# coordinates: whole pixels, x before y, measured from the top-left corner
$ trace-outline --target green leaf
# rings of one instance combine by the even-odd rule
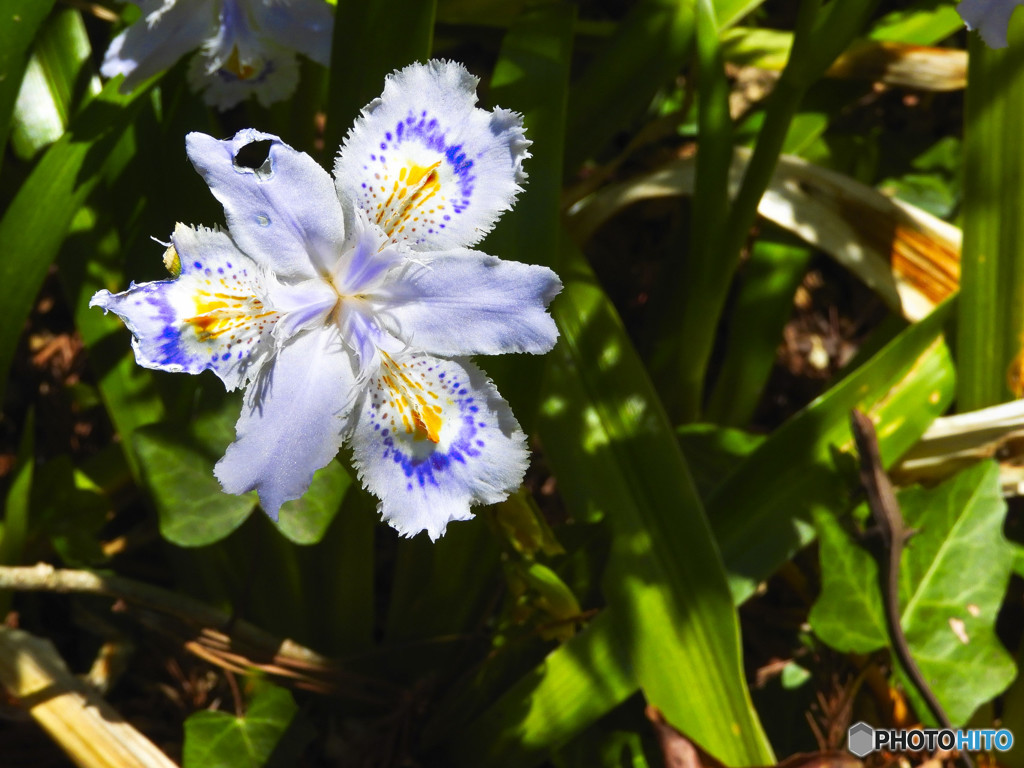
[[[918,440],[930,423],[946,409],[953,398],[955,376],[950,355],[940,334],[953,306],[947,302],[921,322],[907,329],[870,360],[778,429],[708,499],[707,511],[729,572],[730,587],[738,604],[752,595],[758,584],[815,537],[810,517],[814,509],[832,511],[845,508],[856,479],[848,421],[850,409],[857,407],[873,416],[880,425],[879,438],[884,463],[890,464]]]
[[[442,636],[469,631],[475,622],[482,604],[489,599],[497,583],[498,554],[495,540],[482,520],[474,519],[449,528],[441,539],[432,543],[424,536],[400,540],[386,625],[385,640],[390,643]]]
[[[829,512],[817,510],[814,516],[820,548],[822,591],[810,614],[811,626],[821,639],[839,650],[858,653],[869,653],[886,645],[888,640],[882,598],[879,589],[879,574],[877,564],[869,552],[856,545],[837,519]]]
[[[293,543],[305,545],[317,543],[322,539],[328,527],[338,512],[349,490],[353,486],[351,475],[338,461],[333,461],[327,466],[316,472],[309,490],[299,499],[286,502],[281,506],[277,526],[281,533]]]
[[[737,429],[727,428],[712,424],[697,423],[684,425],[677,430],[679,444],[689,466],[702,499],[707,499],[735,469],[737,465],[744,460],[765,441],[765,436],[751,434]]]
[[[93,96],[100,91],[100,82],[87,65],[92,51],[80,11],[64,7],[52,15],[43,26],[26,69],[15,106],[11,143],[16,153],[25,160],[33,157],[39,150],[60,138],[69,124],[72,115],[86,95]]]
[[[933,0],[919,0],[909,8],[888,13],[877,22],[869,33],[869,37],[876,40],[894,41],[926,46],[933,45],[955,33],[963,29],[963,21],[952,4],[937,3]]]
[[[977,708],[1005,689],[1016,675],[1015,665],[995,633],[995,623],[1014,563],[1014,551],[1001,533],[1007,509],[1000,490],[998,464],[982,461],[934,489],[910,488],[897,495],[908,527],[917,531],[904,549],[900,572],[901,624],[915,660],[955,726],[964,725]],[[890,644],[881,599],[877,564],[867,551],[856,545],[827,514],[819,517],[823,590],[809,617],[811,626],[821,639],[838,650],[865,653]],[[928,709],[917,702],[918,717],[929,718]],[[913,686],[904,680],[904,687],[914,698]]]
[[[99,533],[109,517],[110,506],[97,487],[75,468],[69,455],[62,455],[48,461],[38,469],[36,487],[33,493],[34,516],[38,521],[33,527],[48,537],[65,564],[78,567],[95,565],[105,559],[100,543]]]
[[[724,357],[707,409],[708,421],[741,427],[749,422],[761,400],[776,357],[776,351],[783,337],[783,329],[792,312],[793,296],[806,271],[811,252],[808,247],[785,240],[771,240],[762,236],[753,244],[750,257],[743,270],[726,328],[731,329],[725,344]]]
[[[319,646],[338,656],[365,653],[373,647],[376,620],[375,606],[379,600],[374,583],[377,553],[375,546],[379,516],[376,510],[376,500],[360,489],[357,484],[351,484],[338,511],[318,545],[302,552],[300,564],[303,569],[303,598],[306,613],[316,627]],[[322,611],[323,605],[330,605],[332,610]]]
[[[1024,220],[1019,214],[1024,204],[1024,188],[1020,182],[1024,167],[1024,144],[1017,129],[1024,120],[1024,14],[1015,14],[1010,22],[1009,46],[1001,50],[990,50],[975,33],[969,36],[970,63],[965,101],[963,238],[960,313],[957,344],[960,385],[956,406],[962,411],[970,411],[1013,399],[1007,384],[1009,376],[1017,389],[1021,389],[1022,333],[1024,329]]]
[[[246,714],[240,718],[225,712],[204,710],[190,715],[184,724],[183,768],[261,768],[265,765],[293,719],[298,709],[288,690],[264,684],[249,704]]]
[[[729,571],[733,600],[738,605],[814,535],[807,513],[816,509],[831,514],[847,505],[856,479],[851,456],[849,479],[834,463],[835,450],[853,447],[848,428],[849,409],[858,406],[881,418],[880,440],[884,460],[889,464],[917,440],[929,424],[952,400],[955,375],[947,348],[938,337],[951,309],[948,305],[921,323],[908,329],[865,364],[754,449],[741,433],[693,424],[680,432],[683,451],[703,456],[695,465],[712,492],[706,508]],[[571,642],[553,651],[530,675],[508,690],[464,732],[466,754],[509,755],[507,764],[496,759],[495,765],[533,766],[540,763],[549,750],[574,735],[627,698],[638,685],[631,644],[612,605]],[[599,415],[583,389],[552,390],[545,404],[541,430],[546,452],[555,466],[561,492],[574,516],[589,519],[595,510],[619,503],[609,499],[604,482],[616,471],[612,465],[593,466],[584,456],[609,450],[610,440],[593,426]],[[709,454],[734,455],[732,474],[723,480]],[[611,365],[620,355],[606,350],[589,358],[599,365]],[[580,408],[579,427],[566,420]],[[638,408],[641,402],[628,399],[630,407]]]
[[[144,478],[157,508],[161,534],[169,541],[182,547],[196,547],[211,544],[229,535],[248,517],[258,503],[254,493],[241,496],[225,494],[213,473],[213,467],[233,438],[234,407],[229,404],[219,411],[200,415],[186,430],[179,424],[159,424],[141,428],[133,434],[134,447],[139,456]]]
[[[806,91],[824,72],[862,26],[877,0],[846,0],[821,7],[819,2],[806,2],[801,5],[793,49],[786,67],[769,97],[765,117],[752,156],[724,223],[708,235],[718,247],[717,258],[710,264],[698,261],[688,262],[678,284],[686,288],[673,307],[665,324],[670,330],[658,344],[659,373],[669,384],[662,389],[672,395],[665,405],[672,416],[682,421],[695,421],[703,408],[705,379],[720,318],[741,250],[756,216],[757,206],[770,180],[790,126]]]
[[[565,240],[562,276],[566,288],[552,310],[563,337],[549,357],[548,388],[540,425],[542,443],[568,502],[602,510],[613,531],[612,553],[602,587],[618,618],[617,631],[626,634],[630,662],[649,701],[663,711],[666,718],[727,764],[760,764],[772,758],[743,681],[737,621],[714,540],[677,442],[644,369],[613,308],[579,253]]]
[[[62,138],[49,148],[16,195],[0,222],[0,306],[5,307],[5,321],[0,328],[0,400],[6,385],[7,375],[24,320],[28,314],[50,265],[62,243],[76,213],[98,181],[106,159],[134,116],[140,94],[149,93],[147,88],[137,88],[133,95],[126,96],[116,93],[120,81],[113,81],[85,108]]]
[[[653,745],[648,754],[653,758],[657,754],[657,759],[649,760],[644,748],[646,732],[651,725],[645,720],[640,706],[624,706],[594,725],[552,756],[551,763],[556,768],[659,768],[663,765],[659,749]],[[627,722],[623,715],[631,716]]]
[[[0,16],[0,149],[5,147],[11,122],[10,118],[21,83],[26,62],[26,54],[40,26],[53,5],[53,0],[5,0]],[[0,152],[0,163],[3,156]]]

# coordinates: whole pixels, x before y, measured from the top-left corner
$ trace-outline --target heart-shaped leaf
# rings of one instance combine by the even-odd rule
[[[265,765],[295,715],[297,708],[290,693],[284,689],[268,685],[260,690],[252,700],[244,717],[237,717],[222,711],[199,711],[188,717],[184,726],[183,768],[258,768]]]

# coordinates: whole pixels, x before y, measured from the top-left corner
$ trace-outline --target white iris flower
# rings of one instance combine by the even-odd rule
[[[963,0],[957,7],[957,11],[965,23],[968,29],[977,30],[986,44],[992,48],[1005,48],[1008,44],[1007,36],[1010,20],[1015,9],[1019,6],[1024,4],[1024,0]]]
[[[331,461],[344,441],[350,445],[361,481],[380,499],[379,512],[404,536],[424,530],[435,540],[450,521],[470,518],[470,505],[499,502],[519,485],[529,460],[525,437],[506,402],[468,355],[549,351],[558,334],[546,306],[562,287],[548,268],[501,260],[472,249],[521,190],[523,160],[529,156],[520,116],[502,108],[489,112],[475,107],[477,80],[459,64],[435,61],[411,66],[388,77],[383,94],[363,111],[340,150],[333,180],[313,159],[267,134],[245,129],[224,142],[196,132],[187,137],[187,155],[224,207],[229,231],[176,225],[168,255],[177,278],[137,285],[122,293],[97,292],[91,303],[119,314],[131,330],[137,362],[146,367],[191,374],[211,368],[229,388],[247,387],[236,439],[214,470],[225,491],[238,494],[257,489],[264,510],[275,520],[282,502],[302,496],[316,471]],[[257,170],[237,164],[238,151],[256,140],[269,142],[268,160]]]
[[[125,74],[122,90],[127,92],[148,78],[169,67],[188,52],[199,49],[190,64],[188,75],[192,88],[202,93],[207,103],[224,111],[254,94],[264,106],[292,95],[298,80],[297,51],[323,66],[329,66],[333,18],[332,8],[323,0],[131,0],[142,9],[142,17],[111,41],[100,72],[107,77]]]

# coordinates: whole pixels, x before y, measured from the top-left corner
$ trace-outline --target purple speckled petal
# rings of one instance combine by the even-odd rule
[[[274,351],[273,330],[281,315],[266,305],[266,282],[259,268],[235,246],[226,233],[207,229],[194,229],[179,223],[172,238],[182,270],[178,278],[130,286],[127,291],[115,295],[103,290],[94,295],[90,304],[118,314],[132,333],[137,362],[144,367],[175,372],[199,373],[204,370],[213,370],[229,390],[240,386],[253,377]]]
[[[314,472],[330,463],[341,444],[354,398],[352,359],[343,346],[335,327],[322,326],[299,333],[287,341],[273,361],[248,388],[241,415],[236,425],[236,440],[215,467],[215,474],[226,492],[238,494],[257,489],[263,510],[276,521],[281,503],[303,495],[310,485]]]
[[[383,356],[380,372],[370,383],[358,408],[351,443],[354,461],[364,486],[381,499],[378,508],[384,519],[405,537],[425,530],[433,541],[442,535],[448,522],[471,518],[470,505],[494,503],[503,499],[521,483],[529,458],[525,437],[507,404],[480,369],[466,360],[446,360],[419,353],[408,352],[394,357]]]
[[[223,206],[231,236],[252,259],[284,281],[300,281],[328,272],[340,256],[344,242],[344,218],[330,177],[309,155],[295,150],[273,135],[246,128],[227,140],[220,141],[202,133],[189,133],[186,139],[188,156]],[[261,168],[255,170],[236,163],[236,157],[243,147],[258,141],[270,141],[268,158]]]
[[[531,352],[546,353],[554,346],[559,331],[545,308],[562,287],[556,273],[544,267],[506,261],[472,250],[465,249],[441,253],[421,264],[411,263],[368,298],[387,330],[412,347],[445,356]]]
[[[127,92],[151,76],[170,67],[180,58],[197,47],[215,32],[217,25],[216,11],[212,0],[192,0],[170,4],[154,3],[137,3],[143,7],[143,18],[120,33],[109,45],[100,71],[108,79],[120,74],[126,75],[120,90]]]
[[[435,60],[425,64],[414,64],[388,77],[382,96],[366,107],[345,140],[334,168],[339,196],[364,212],[396,243],[404,243],[416,250],[443,250],[472,245],[483,238],[504,211],[510,208],[525,178],[521,163],[529,155],[520,115],[499,108],[489,112],[475,107],[477,79],[460,64]]]
[[[253,13],[259,29],[268,37],[284,47],[297,51],[325,67],[329,67],[334,18],[333,8],[323,0],[290,0],[286,3],[272,2],[259,2],[254,4]]]
[[[993,48],[1003,48],[1008,45],[1007,36],[1009,23],[1014,10],[1019,6],[1024,4],[1024,0],[963,0],[957,7],[957,11],[963,19],[968,29],[977,30],[987,45]]]

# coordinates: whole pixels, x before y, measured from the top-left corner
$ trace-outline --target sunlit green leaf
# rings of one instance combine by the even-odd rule
[[[100,83],[95,75],[90,76],[88,64],[91,51],[87,34],[79,11],[64,7],[51,16],[43,26],[27,66],[15,106],[11,143],[16,153],[23,158],[29,158],[42,148],[58,139],[69,125],[72,114],[86,95],[92,96],[100,91]]]
[[[53,0],[6,0],[0,12],[0,148],[5,147],[10,126],[10,118],[21,83],[27,59],[26,55],[39,27],[53,6]]]
[[[546,452],[569,502],[586,499],[603,512],[613,531],[612,556],[602,584],[610,605],[619,617],[618,631],[625,633],[635,674],[649,701],[659,707],[669,720],[726,763],[751,764],[772,758],[750,703],[741,672],[738,627],[718,553],[685,462],[646,373],[607,298],[573,248],[565,243],[562,277],[567,287],[552,309],[563,336],[549,358],[549,382],[540,425]],[[705,692],[699,700],[688,693],[695,688]],[[667,664],[679,674],[663,674]]]
[[[964,136],[964,205],[960,319],[957,344],[960,384],[957,402],[958,410],[969,411],[1007,401],[1024,390],[1021,373],[1024,332],[1024,219],[1019,215],[1024,198],[1021,180],[1024,169],[1024,146],[1015,127],[1024,124],[1024,14],[1017,13],[1010,23],[1010,46],[1001,50],[990,50],[976,34],[969,37],[970,64],[965,104],[965,120],[969,127]]]
[[[608,608],[582,632],[548,655],[541,666],[522,678],[450,744],[451,755],[456,766],[488,766],[492,768],[527,768],[540,764],[553,748],[565,743],[620,703],[637,690],[638,685],[631,672],[632,647],[627,634],[621,631],[622,616]]]

